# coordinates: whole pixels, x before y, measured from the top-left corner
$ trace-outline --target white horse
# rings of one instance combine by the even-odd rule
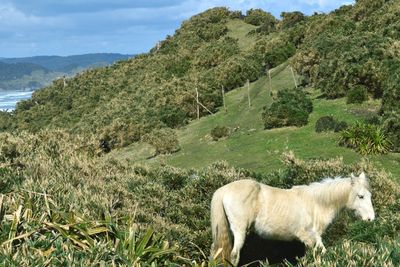
[[[213,243],[211,250],[211,256],[218,257],[218,255],[235,266],[239,263],[240,251],[244,243],[247,232],[251,230],[265,238],[283,240],[292,240],[297,239],[301,241],[308,247],[321,248],[322,252],[326,251],[321,238],[322,234],[342,208],[348,208],[353,210],[364,220],[372,221],[375,217],[368,181],[363,171],[357,178],[352,173],[350,178],[328,178],[320,182],[313,183],[307,186],[295,186],[290,189],[279,189],[251,180],[239,180],[223,186],[214,193],[211,204],[211,220]]]

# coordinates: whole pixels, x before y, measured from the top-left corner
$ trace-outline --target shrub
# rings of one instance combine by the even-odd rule
[[[384,131],[390,141],[392,145],[391,150],[395,152],[400,152],[400,117],[399,115],[394,113],[388,118],[384,121],[383,126]]]
[[[4,131],[10,128],[12,124],[12,118],[10,113],[8,112],[0,111],[0,131]]]
[[[105,152],[109,152],[109,150],[120,147],[124,147],[135,142],[139,141],[144,131],[142,126],[132,123],[127,122],[123,122],[119,120],[115,120],[101,131],[99,140],[100,146]]]
[[[388,67],[387,68],[387,75],[388,77],[383,83],[384,90],[382,98],[382,111],[385,115],[390,116],[393,112],[400,113],[400,78],[398,74],[400,71],[400,60],[391,60],[387,62]],[[396,58],[400,58],[397,55]]]
[[[265,25],[269,25],[269,26],[274,28],[277,21],[275,17],[270,13],[264,11],[260,9],[251,9],[246,12],[246,15],[244,19],[245,23],[251,24],[256,26]]]
[[[261,64],[249,56],[245,56],[237,55],[238,56],[233,56],[215,68],[216,78],[218,83],[224,85],[225,90],[231,90],[238,87],[243,86],[247,80],[253,81],[257,79],[261,74]]]
[[[263,121],[266,129],[288,126],[297,126],[299,127],[307,124],[309,115],[312,111],[312,101],[307,97],[305,93],[297,89],[290,90],[286,89],[278,92],[277,100],[269,107],[264,107],[264,111],[262,114]]]
[[[281,64],[284,62],[293,55],[295,54],[296,50],[296,49],[293,43],[289,42],[288,42],[286,43],[285,43],[281,46],[276,47],[267,52],[264,56],[264,60],[268,68],[272,68]]]
[[[347,104],[356,103],[361,103],[367,100],[368,98],[367,92],[365,88],[362,86],[355,86],[354,88],[347,92]]]
[[[315,131],[318,132],[323,132],[330,131],[339,132],[347,128],[348,126],[346,122],[344,121],[338,121],[332,116],[321,116],[317,121],[315,125]]]
[[[211,135],[214,141],[216,141],[221,138],[229,136],[230,132],[229,128],[224,126],[215,126],[211,131]]]
[[[380,125],[381,123],[381,117],[377,115],[371,115],[364,119],[364,121],[367,125],[368,124]]]
[[[322,116],[324,117],[320,117],[316,122],[315,127],[315,131],[319,133],[319,132],[334,131],[337,124],[336,120],[332,117],[334,116]]]
[[[335,127],[334,132],[340,132],[348,128],[348,124],[344,121],[340,121],[336,123]]]
[[[304,20],[305,20],[306,16],[302,13],[298,11],[293,11],[295,12],[282,12],[281,15],[282,20],[280,21],[279,26],[280,29],[286,29],[294,26],[298,23]]]
[[[163,128],[161,129],[153,130],[150,134],[146,134],[143,138],[143,140],[153,146],[154,146],[156,155],[163,154],[168,154],[173,153],[179,150],[180,149],[179,144],[178,138],[176,134],[172,129],[167,128]]]
[[[167,105],[160,109],[161,117],[161,121],[166,125],[171,128],[177,128],[186,124],[187,122],[187,114],[180,108],[175,106]]]
[[[384,154],[389,152],[391,144],[383,129],[376,125],[358,123],[354,125],[341,132],[341,135],[339,141],[339,145],[355,149],[358,152],[363,155],[376,154]]]

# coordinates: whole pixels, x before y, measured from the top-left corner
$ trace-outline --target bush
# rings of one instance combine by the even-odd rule
[[[171,128],[177,128],[186,124],[187,124],[187,114],[180,108],[175,106],[167,105],[160,109],[161,118],[160,118],[163,123],[167,126]]]
[[[400,114],[400,78],[398,74],[400,71],[400,60],[391,60],[386,63],[388,66],[386,72],[388,77],[383,83],[384,90],[382,98],[382,108],[381,106],[382,111],[385,115],[390,116],[394,112]],[[399,56],[395,57],[399,59]]]
[[[264,11],[260,9],[251,9],[246,12],[246,15],[244,19],[245,23],[251,24],[257,26],[264,25],[268,25],[269,27],[274,28],[277,21],[275,17],[270,13]]]
[[[332,116],[321,116],[317,121],[315,125],[315,131],[319,133],[320,132],[325,132],[330,131],[339,132],[347,128],[348,126],[346,122],[344,121],[338,121]]]
[[[302,13],[298,11],[293,11],[295,12],[282,12],[281,15],[282,20],[280,21],[279,26],[280,29],[286,29],[294,26],[298,23],[304,20],[305,20],[306,16]]]
[[[347,92],[347,104],[356,103],[362,103],[368,99],[368,97],[366,89],[362,86],[357,86]]]
[[[214,141],[216,141],[221,138],[229,136],[230,132],[229,128],[224,126],[217,126],[213,128],[211,132],[211,135]]]
[[[384,121],[383,126],[384,131],[390,141],[392,145],[391,150],[395,152],[400,152],[400,116],[397,114],[392,114],[391,116]]]
[[[247,80],[253,81],[261,76],[261,64],[249,56],[243,56],[239,55],[237,56],[233,56],[215,68],[216,79],[219,85],[223,85],[226,90],[231,90],[238,87],[243,86]]]
[[[12,118],[10,113],[8,112],[0,111],[0,131],[4,131],[11,128],[12,122]]]
[[[173,153],[179,150],[180,149],[179,144],[178,138],[176,134],[172,129],[167,128],[163,128],[161,129],[153,130],[150,134],[146,134],[143,138],[143,140],[153,146],[154,146],[155,150],[156,150],[155,154],[157,155],[162,154],[168,154]]]
[[[366,124],[370,124],[379,125],[381,124],[381,117],[377,115],[373,114],[375,115],[371,115],[365,118],[364,121]]]
[[[389,152],[391,147],[391,143],[388,138],[383,129],[376,125],[368,124],[358,123],[341,132],[341,135],[339,141],[339,145],[355,149],[358,152],[363,155],[376,154],[385,154]]]
[[[267,52],[264,56],[264,60],[269,69],[279,65],[283,63],[289,58],[296,53],[296,49],[293,43],[289,42],[286,43],[285,43],[281,46],[276,47],[273,49]]]
[[[309,115],[312,111],[312,101],[307,97],[305,93],[297,89],[286,89],[278,92],[277,100],[269,107],[264,107],[264,111],[262,114],[263,121],[266,129],[288,126],[295,126],[299,127],[307,124]]]
[[[129,145],[135,142],[139,141],[144,131],[142,126],[137,124],[125,122],[119,121],[121,120],[116,120],[106,127],[101,131],[99,140],[100,146],[104,152],[109,152],[111,149],[124,147]]]
[[[336,120],[332,117],[334,116],[322,116],[324,117],[320,117],[316,122],[315,127],[315,131],[319,133],[320,132],[332,131],[336,129],[335,128],[337,124]]]
[[[336,123],[335,127],[334,132],[340,132],[348,128],[348,124],[344,121],[340,121]]]

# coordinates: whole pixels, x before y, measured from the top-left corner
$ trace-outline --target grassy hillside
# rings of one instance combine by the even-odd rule
[[[109,156],[114,158],[136,162],[159,164],[163,163],[182,168],[194,168],[199,169],[216,161],[225,160],[234,166],[265,173],[282,168],[283,164],[281,158],[282,153],[292,150],[297,156],[304,159],[342,157],[345,163],[351,164],[360,161],[363,157],[351,149],[338,146],[339,133],[315,133],[315,123],[318,118],[327,115],[332,115],[351,124],[365,119],[378,112],[381,103],[375,99],[362,104],[347,105],[345,99],[329,100],[323,99],[320,92],[312,89],[304,89],[313,97],[314,110],[307,125],[301,128],[293,127],[265,130],[261,118],[261,113],[264,106],[268,105],[273,101],[267,75],[250,84],[251,108],[248,107],[247,86],[239,88],[226,94],[227,113],[222,107],[216,114],[192,121],[189,125],[178,131],[179,141],[181,149],[176,153],[147,160],[153,155],[154,150],[146,144],[136,145],[112,152]],[[371,156],[365,157],[378,166],[392,173],[396,180],[400,175],[400,155],[396,153],[390,153],[386,155]],[[293,87],[294,83],[290,68],[286,63],[272,70],[272,85],[273,91]],[[214,142],[210,134],[212,129],[217,126],[226,126],[235,131],[227,138]]]

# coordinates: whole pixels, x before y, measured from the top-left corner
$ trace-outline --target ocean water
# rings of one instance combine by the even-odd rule
[[[18,101],[30,98],[33,92],[34,91],[14,90],[10,90],[4,91],[6,90],[0,90],[0,110],[5,111],[10,111],[14,110]]]

